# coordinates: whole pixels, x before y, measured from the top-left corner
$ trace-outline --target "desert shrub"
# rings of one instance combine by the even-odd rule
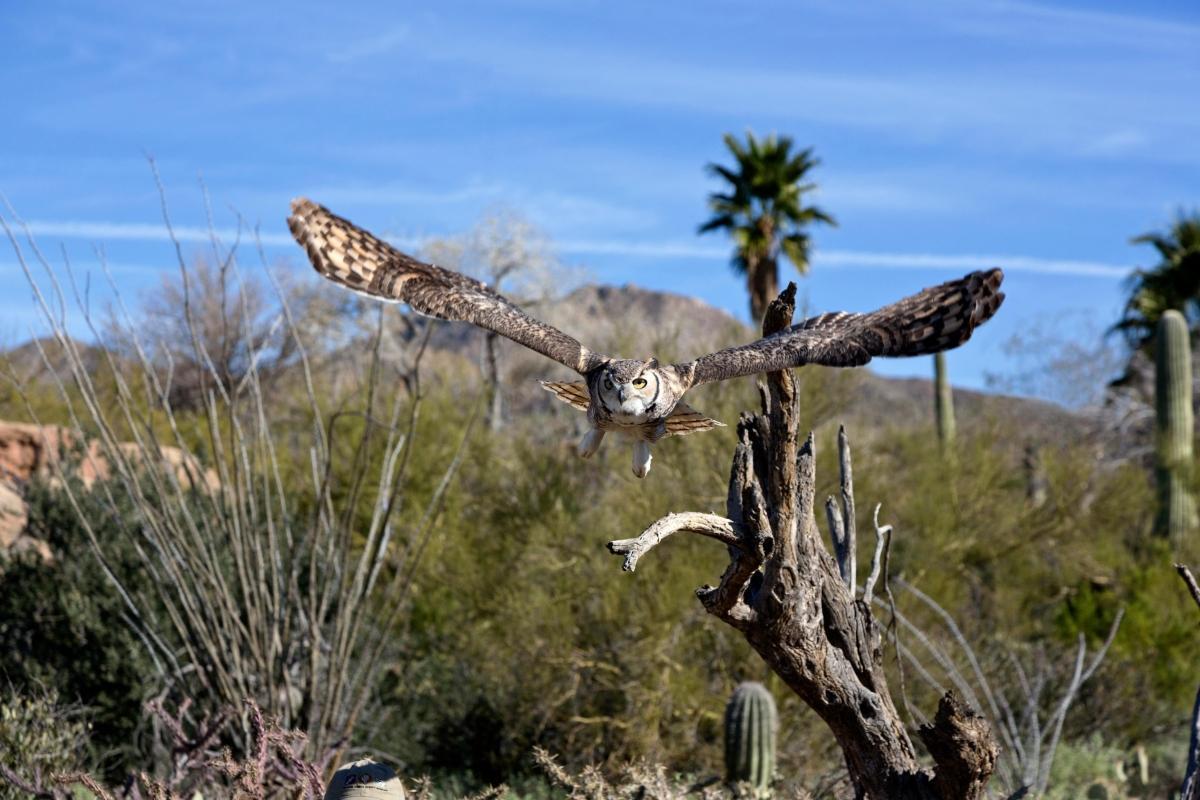
[[[56,691],[32,687],[26,692],[17,691],[14,686],[6,686],[0,693],[0,800],[17,800],[30,795],[5,779],[15,777],[27,786],[39,788],[49,785],[52,774],[74,768],[77,763],[78,753],[88,734],[88,726],[80,709],[62,703]]]
[[[29,533],[48,542],[56,558],[49,564],[30,554],[8,563],[0,571],[0,683],[19,696],[36,697],[41,687],[79,710],[88,720],[88,734],[69,767],[96,767],[114,781],[135,764],[145,765],[150,750],[142,722],[142,703],[159,689],[148,652],[131,627],[123,622],[129,611],[102,571],[77,514],[63,493],[41,480],[28,485]],[[138,570],[133,542],[125,536],[120,523],[88,492],[79,493],[105,551],[107,563],[132,591],[145,595],[147,577]]]
[[[553,403],[531,382],[505,388],[519,412],[502,432],[471,428],[482,384],[469,357],[431,353],[434,368],[418,379],[409,362],[419,330],[388,311],[377,350],[364,336],[317,353],[312,332],[282,324],[273,304],[233,337],[295,336],[272,344],[262,375],[249,368],[253,342],[228,340],[224,305],[198,326],[205,349],[229,356],[206,376],[188,330],[154,328],[152,313],[139,333],[162,336],[175,364],[192,361],[181,409],[153,385],[171,373],[156,354],[141,362],[124,339],[113,339],[115,365],[87,356],[98,420],[82,410],[78,385],[57,393],[44,382],[0,393],[0,414],[21,417],[31,402],[42,419],[106,430],[113,440],[168,441],[223,471],[231,502],[212,502],[193,520],[186,505],[160,503],[134,479],[108,499],[136,498],[143,520],[103,528],[120,517],[110,503],[84,512],[114,569],[152,615],[154,602],[184,606],[196,599],[160,579],[145,598],[136,588],[159,565],[152,550],[203,535],[202,559],[189,554],[197,574],[234,588],[221,612],[158,622],[163,641],[192,644],[217,629],[230,635],[223,645],[184,659],[186,667],[220,659],[227,686],[194,669],[181,673],[207,709],[247,694],[331,748],[352,724],[354,746],[396,755],[408,775],[429,771],[466,790],[528,774],[534,744],[562,754],[568,768],[611,767],[641,759],[700,777],[720,769],[720,713],[731,686],[747,678],[781,687],[743,640],[703,614],[692,590],[717,578],[726,560],[713,543],[683,536],[666,544],[671,557],[649,560],[637,575],[624,575],[603,543],[635,534],[664,513],[689,508],[722,510],[736,414],[756,404],[752,380],[708,387],[689,400],[731,427],[657,445],[653,472],[645,482],[630,476],[628,444],[612,436],[592,462],[572,454],[583,416]],[[974,422],[945,456],[928,424],[869,420],[868,430],[852,430],[861,511],[883,503],[882,521],[897,527],[891,570],[938,599],[986,654],[1026,644],[1070,645],[1080,631],[1096,643],[1122,605],[1128,613],[1107,665],[1088,687],[1066,733],[1074,741],[1097,725],[1116,743],[1180,737],[1193,690],[1194,611],[1168,571],[1170,554],[1148,537],[1152,498],[1145,471],[1136,464],[1108,465],[1081,444],[1047,449],[1048,502],[1031,503],[1020,460],[1024,444],[1008,429]],[[1,664],[22,687],[43,680],[68,700],[96,698],[94,754],[115,771],[130,760],[105,744],[136,742],[137,716],[118,713],[144,698],[146,666],[127,657],[146,650],[119,620],[124,609],[86,550],[66,506],[39,499],[34,488],[35,522],[63,555],[55,568],[13,564],[0,594]],[[820,480],[834,489],[836,424],[860,378],[854,371],[801,370],[801,428],[817,427]],[[813,784],[843,769],[832,740],[789,692],[780,691],[781,771]],[[331,728],[320,716],[321,693],[350,674],[360,679]],[[385,599],[344,591],[360,563],[392,591]],[[229,623],[268,605],[278,611],[246,637]],[[253,577],[274,572],[280,603],[245,592]],[[333,679],[303,656],[327,652],[330,639],[340,640]],[[324,592],[361,627],[332,629],[338,610],[309,601]],[[870,561],[869,513],[859,513],[859,563]],[[363,648],[386,653],[386,668],[361,670]],[[404,481],[379,482],[394,452]],[[662,356],[693,350],[664,339],[651,347]],[[262,687],[289,684],[303,672],[300,697]],[[306,376],[298,343],[306,339],[313,358]],[[630,340],[619,349],[637,353],[650,342]],[[913,690],[915,706],[931,709],[930,699]],[[216,390],[246,389],[227,403]],[[341,313],[338,330],[360,331]],[[276,647],[279,658],[249,658]]]
[[[579,462],[544,424],[537,431],[518,426],[503,439],[482,435],[464,471],[462,496],[449,509],[407,630],[419,658],[391,685],[416,762],[441,770],[460,763],[486,784],[522,768],[521,756],[535,743],[552,748],[571,764],[609,764],[644,757],[700,774],[719,762],[719,701],[737,678],[768,678],[756,656],[706,618],[692,597],[694,587],[714,580],[723,563],[709,543],[683,537],[666,545],[680,553],[648,562],[636,576],[620,575],[602,543],[635,533],[663,512],[691,507],[721,509],[730,442],[724,430],[657,447],[654,471],[644,484],[625,477],[625,448],[608,441],[595,462]],[[931,429],[883,428],[860,453],[855,470],[863,506],[884,503],[883,520],[897,526],[892,570],[940,599],[987,658],[984,667],[1000,681],[1015,680],[1005,653],[1032,644],[1069,663],[1077,634],[1085,633],[1094,652],[1122,606],[1128,614],[1104,666],[1082,693],[1067,720],[1066,739],[1084,736],[1100,724],[1121,742],[1186,735],[1181,724],[1195,689],[1190,667],[1192,610],[1147,534],[1151,497],[1145,474],[1135,465],[1106,465],[1084,446],[1067,446],[1045,455],[1049,501],[1031,503],[1021,465],[1022,447],[1001,429],[984,425],[961,436],[953,462],[943,460]],[[815,781],[840,769],[840,756],[785,690],[780,716],[796,735],[782,735],[781,769]],[[818,430],[819,475],[836,481],[832,426]],[[706,403],[726,419],[752,400],[745,385]],[[868,563],[872,542],[867,514],[860,514],[860,564]],[[915,706],[930,711],[935,698],[923,696],[908,676]],[[1155,647],[1165,661],[1146,668],[1144,653]]]
[[[694,589],[719,577],[726,556],[710,542],[681,537],[665,545],[674,555],[648,562],[636,575],[625,575],[603,544],[634,534],[668,511],[694,507],[723,509],[737,411],[755,401],[753,383],[711,387],[695,404],[731,427],[656,444],[653,472],[642,482],[630,475],[628,442],[611,436],[591,461],[581,461],[572,452],[584,420],[580,413],[515,421],[501,433],[479,431],[417,582],[411,616],[404,628],[406,662],[393,668],[384,691],[393,699],[382,722],[371,724],[374,745],[433,775],[456,768],[472,775],[475,788],[529,772],[529,748],[538,744],[559,754],[572,769],[591,764],[612,767],[641,758],[702,776],[721,771],[721,715],[730,689],[743,679],[779,684],[743,640],[709,618],[694,598]],[[841,769],[833,748],[795,697],[783,690],[780,768],[809,777]],[[816,397],[822,390],[815,377],[808,387]],[[512,390],[540,391],[533,385]]]

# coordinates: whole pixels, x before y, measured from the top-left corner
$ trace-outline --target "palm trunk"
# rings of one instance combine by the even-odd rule
[[[778,272],[776,259],[766,256],[748,256],[746,260],[747,266],[747,285],[750,296],[750,308],[753,324],[760,325],[769,303],[778,295]]]

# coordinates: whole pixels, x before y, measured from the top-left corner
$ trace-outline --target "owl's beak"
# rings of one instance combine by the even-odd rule
[[[623,404],[627,399],[627,391],[623,385],[618,390],[619,399]]]

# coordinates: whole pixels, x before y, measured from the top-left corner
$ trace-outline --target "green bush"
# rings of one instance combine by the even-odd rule
[[[144,736],[142,705],[157,689],[147,651],[125,620],[128,611],[103,573],[79,519],[63,493],[39,481],[28,486],[29,532],[50,544],[56,561],[47,565],[31,554],[4,565],[0,571],[0,685],[8,685],[17,696],[36,696],[44,686],[55,696],[81,709],[90,722],[86,744],[72,767],[96,767],[111,780],[119,780],[134,764],[145,768],[149,745]],[[150,578],[137,572],[133,546],[100,501],[83,493],[85,508],[104,546],[108,564],[129,586],[144,587]]]
[[[0,695],[0,764],[12,771],[17,778],[36,788],[51,786],[51,775],[74,769],[78,762],[78,751],[85,744],[88,727],[79,709],[62,705],[56,691],[31,688],[28,693],[19,693],[10,685]],[[16,800],[29,796],[0,777],[0,800]]]

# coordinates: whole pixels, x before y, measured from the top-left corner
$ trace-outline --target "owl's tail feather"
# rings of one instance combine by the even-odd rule
[[[709,417],[680,401],[665,422],[666,435],[682,435],[709,430],[716,427],[724,427],[724,423]]]
[[[724,423],[709,417],[680,401],[666,420],[656,437],[678,435],[682,435],[709,430],[716,427],[723,427]],[[587,411],[590,403],[590,395],[585,382],[563,382],[541,381],[542,387],[551,392],[559,399],[582,411]]]
[[[573,382],[562,382],[540,381],[541,386],[546,390],[552,392],[557,398],[579,410],[586,412],[590,404],[590,395],[586,383],[581,381]]]

